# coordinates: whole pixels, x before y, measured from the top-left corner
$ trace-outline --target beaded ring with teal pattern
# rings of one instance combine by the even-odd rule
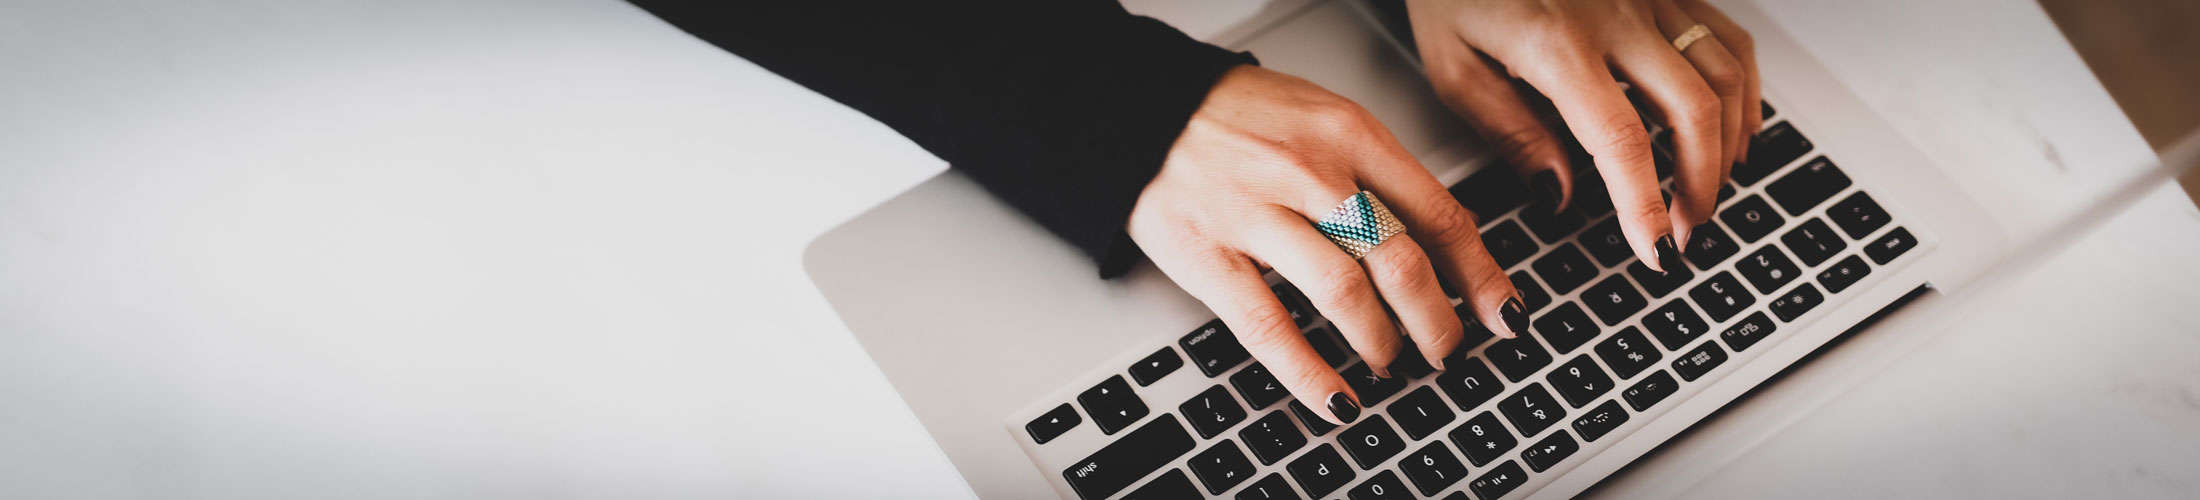
[[[1328,214],[1315,223],[1316,228],[1326,237],[1355,259],[1361,258],[1367,253],[1391,237],[1404,232],[1405,227],[1387,207],[1369,192],[1361,191],[1345,199]]]

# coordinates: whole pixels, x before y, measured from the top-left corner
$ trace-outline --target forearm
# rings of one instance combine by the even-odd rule
[[[840,9],[799,2],[724,3],[691,1],[635,0],[637,4],[694,35],[878,119],[945,160],[1101,262],[1103,275],[1117,274],[1131,261],[1122,227],[1141,188],[1150,180],[1184,125],[1221,73],[1251,58],[1193,40],[1156,20],[1131,15],[1112,2],[1084,1],[1014,2],[887,2]]]

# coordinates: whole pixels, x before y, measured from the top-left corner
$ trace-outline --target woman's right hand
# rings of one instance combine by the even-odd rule
[[[1718,192],[1736,162],[1746,161],[1750,139],[1761,123],[1758,78],[1750,34],[1703,0],[1408,0],[1407,9],[1417,50],[1436,95],[1495,144],[1523,179],[1530,179],[1562,208],[1572,196],[1572,170],[1556,131],[1543,124],[1510,80],[1515,75],[1547,97],[1566,122],[1567,131],[1591,154],[1611,197],[1620,227],[1643,265],[1661,272],[1682,265],[1678,243],[1691,242],[1693,230],[1711,219]],[[1615,77],[1629,82],[1649,101],[1649,110],[1673,130],[1676,161],[1673,195],[1668,209],[1653,162],[1650,137]],[[1678,49],[1673,41],[1698,26],[1710,34]]]
[[[1315,309],[1330,320],[1375,374],[1387,376],[1408,337],[1419,354],[1438,370],[1463,338],[1463,326],[1439,280],[1453,284],[1480,322],[1502,338],[1526,333],[1528,319],[1511,282],[1481,244],[1476,219],[1368,113],[1350,101],[1309,82],[1255,66],[1240,66],[1222,75],[1175,142],[1157,176],[1142,190],[1127,224],[1128,234],[1164,273],[1217,314],[1253,356],[1310,409],[1342,425],[1359,414],[1359,397],[1311,346],[1261,275],[1269,267],[1305,293]],[[1313,223],[1349,197],[1365,189],[1387,204],[1407,228],[1356,260],[1318,232]]]

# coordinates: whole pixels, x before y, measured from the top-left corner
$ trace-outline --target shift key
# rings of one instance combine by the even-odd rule
[[[1082,499],[1100,499],[1110,497],[1150,474],[1162,468],[1193,449],[1195,442],[1174,415],[1163,415],[1128,433],[1062,472],[1063,476]]]

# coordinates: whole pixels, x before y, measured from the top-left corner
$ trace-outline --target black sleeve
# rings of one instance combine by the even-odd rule
[[[1253,62],[1250,56],[1199,42],[1156,20],[1132,15],[1112,0],[1056,0],[839,3],[791,1],[721,2],[690,0],[632,0],[635,4],[692,34],[873,117],[911,139],[1093,257],[1104,278],[1120,274],[1139,258],[1123,229],[1134,202],[1213,83],[1230,67]]]

